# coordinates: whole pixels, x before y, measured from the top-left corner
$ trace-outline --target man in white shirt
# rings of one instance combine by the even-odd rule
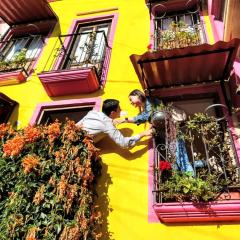
[[[120,131],[116,127],[114,123],[114,119],[119,118],[121,109],[119,105],[119,101],[115,99],[108,99],[103,102],[102,112],[94,110],[90,111],[84,118],[77,123],[77,125],[81,125],[83,129],[87,131],[90,134],[94,136],[94,142],[96,142],[103,138],[106,134],[107,135],[120,146],[123,148],[129,148],[134,146],[142,137],[147,136],[152,136],[152,129],[149,129],[137,135],[130,137],[124,137]]]

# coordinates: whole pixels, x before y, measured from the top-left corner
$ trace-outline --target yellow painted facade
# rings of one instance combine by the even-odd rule
[[[144,0],[60,0],[51,3],[51,7],[59,18],[59,27],[57,24],[51,37],[45,46],[39,62],[34,72],[29,78],[27,82],[22,84],[0,87],[2,92],[19,103],[19,108],[15,110],[10,120],[14,125],[17,118],[19,128],[28,124],[35,109],[37,104],[44,102],[48,102],[60,100],[82,98],[102,97],[103,100],[107,98],[116,98],[120,100],[122,110],[127,111],[129,116],[137,115],[137,110],[132,107],[129,102],[127,97],[130,91],[136,88],[141,88],[139,82],[129,58],[132,53],[141,54],[146,51],[149,43],[150,27],[149,13]],[[98,188],[99,198],[98,203],[101,207],[104,219],[103,230],[103,239],[128,240],[149,240],[162,239],[175,240],[179,239],[190,240],[239,240],[239,235],[240,227],[237,223],[217,224],[178,224],[171,226],[158,223],[148,223],[148,152],[147,141],[145,138],[139,145],[130,150],[122,150],[109,140],[102,140],[98,145],[101,149],[102,162],[103,166],[102,176],[99,180]],[[103,90],[100,90],[92,94],[86,94],[52,98],[48,97],[37,75],[42,69],[48,57],[55,39],[58,34],[67,34],[71,25],[73,20],[93,16],[98,16],[118,11],[119,15],[113,45],[109,71],[106,85]],[[124,124],[120,126],[125,135],[137,134],[147,126],[137,126],[129,124]],[[204,18],[207,23],[209,32],[212,32],[206,15]]]

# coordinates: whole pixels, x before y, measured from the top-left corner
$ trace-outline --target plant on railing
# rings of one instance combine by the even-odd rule
[[[162,198],[163,196],[164,201],[181,201],[179,202],[188,201],[198,202],[203,201],[207,201],[215,199],[218,194],[221,187],[216,184],[214,184],[215,180],[212,175],[207,175],[205,180],[198,177],[193,177],[190,173],[186,173],[178,172],[173,171],[171,177],[160,185],[159,189],[162,193]]]
[[[101,215],[94,205],[94,182],[99,174],[101,167],[99,160],[98,150],[94,146],[91,138],[72,121],[67,121],[65,125],[55,122],[47,126],[41,126],[33,127],[29,126],[22,130],[13,130],[9,124],[4,124],[0,125],[0,137],[1,141],[0,158],[0,239],[4,240],[13,239],[24,239],[28,240],[45,239],[53,240],[56,239],[64,240],[87,239],[98,239],[100,236],[96,229],[100,222]]]
[[[27,49],[24,48],[16,54],[15,55],[12,60],[1,60],[0,63],[0,71],[5,71],[9,70],[18,69],[24,67],[27,62],[26,53],[27,53]]]
[[[168,30],[160,30],[157,34],[159,43],[158,48],[163,49],[167,49],[180,48],[188,46],[191,46],[198,45],[200,42],[199,34],[198,25],[194,26],[188,26],[185,22],[181,21],[177,22],[179,23],[172,22]]]
[[[221,193],[225,192],[229,193],[232,189],[239,190],[240,186],[239,172],[231,145],[229,134],[226,130],[225,122],[219,123],[215,118],[202,113],[197,113],[185,123],[185,126],[177,126],[177,128],[173,130],[178,132],[178,136],[180,136],[191,151],[188,151],[189,158],[194,170],[190,172],[177,170],[177,166],[180,162],[172,162],[172,158],[164,160],[170,161],[172,165],[172,170],[168,167],[168,177],[166,180],[166,175],[159,166],[155,166],[155,171],[158,171],[158,179],[155,179],[160,193],[164,202],[171,201],[192,201],[197,202],[215,200]],[[171,147],[166,139],[166,149]],[[198,148],[203,150],[199,152],[197,150]]]

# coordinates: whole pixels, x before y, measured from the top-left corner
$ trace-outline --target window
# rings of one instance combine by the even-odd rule
[[[50,55],[44,67],[42,72],[38,74],[39,77],[46,91],[49,96],[56,96],[71,95],[94,92],[102,88],[106,82],[111,56],[111,52],[114,34],[116,28],[118,13],[112,13],[114,14],[103,15],[96,17],[88,18],[74,21],[69,31],[69,34],[59,36],[54,44]]]
[[[86,67],[95,67],[99,76],[101,76],[101,73],[105,55],[107,45],[107,39],[110,27],[111,21],[104,21],[106,22],[88,23],[90,24],[79,25],[75,33],[73,34],[70,49],[69,47],[69,52],[66,56],[65,61],[64,59],[63,69],[72,69],[77,68],[80,66],[81,68]]]
[[[42,113],[40,118],[38,122],[40,124],[48,124],[52,123],[56,120],[60,121],[61,122],[65,122],[67,118],[76,122],[80,121],[89,111],[93,109],[94,106],[88,105],[90,106],[82,106],[68,107],[60,108],[62,107],[50,109],[45,109]]]
[[[166,49],[177,48],[194,45],[198,45],[202,43],[206,42],[204,33],[200,19],[199,13],[187,11],[181,11],[177,13],[174,12],[170,13],[164,17],[157,15],[155,18],[155,48]]]
[[[17,102],[12,100],[2,93],[0,93],[0,124],[3,123],[7,123],[8,120],[12,113],[14,109],[17,104]]]
[[[235,218],[232,214],[233,209],[231,203],[234,200],[236,204],[239,204],[239,194],[235,194],[239,189],[240,178],[239,177],[239,164],[237,154],[231,134],[227,117],[227,107],[218,103],[220,102],[218,93],[209,91],[194,94],[194,88],[192,88],[192,93],[187,92],[178,97],[178,94],[166,96],[162,99],[167,103],[170,103],[186,112],[187,116],[187,120],[176,125],[170,125],[173,123],[167,116],[162,126],[166,131],[156,131],[156,135],[154,138],[154,156],[151,163],[153,176],[152,183],[153,207],[159,219],[164,222],[221,221]],[[203,114],[207,112],[208,116]]]
[[[65,122],[66,118],[73,120],[77,122],[83,118],[90,110],[100,110],[101,100],[100,98],[90,98],[88,99],[77,99],[65,100],[43,103],[42,103],[37,106],[32,118],[30,122],[31,125],[38,124],[49,124],[53,122],[57,119],[61,122]]]
[[[31,66],[33,62],[36,58],[40,52],[43,45],[43,40],[41,35],[32,35],[34,36],[22,37],[16,37],[11,39],[7,41],[2,42],[1,55],[1,66],[0,70],[3,71],[10,71],[23,68],[27,71]]]

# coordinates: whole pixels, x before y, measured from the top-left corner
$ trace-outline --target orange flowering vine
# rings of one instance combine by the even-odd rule
[[[16,156],[20,154],[24,146],[25,142],[24,138],[21,136],[18,135],[16,136],[12,139],[8,140],[3,146],[4,157],[7,156],[12,156],[10,157]]]

